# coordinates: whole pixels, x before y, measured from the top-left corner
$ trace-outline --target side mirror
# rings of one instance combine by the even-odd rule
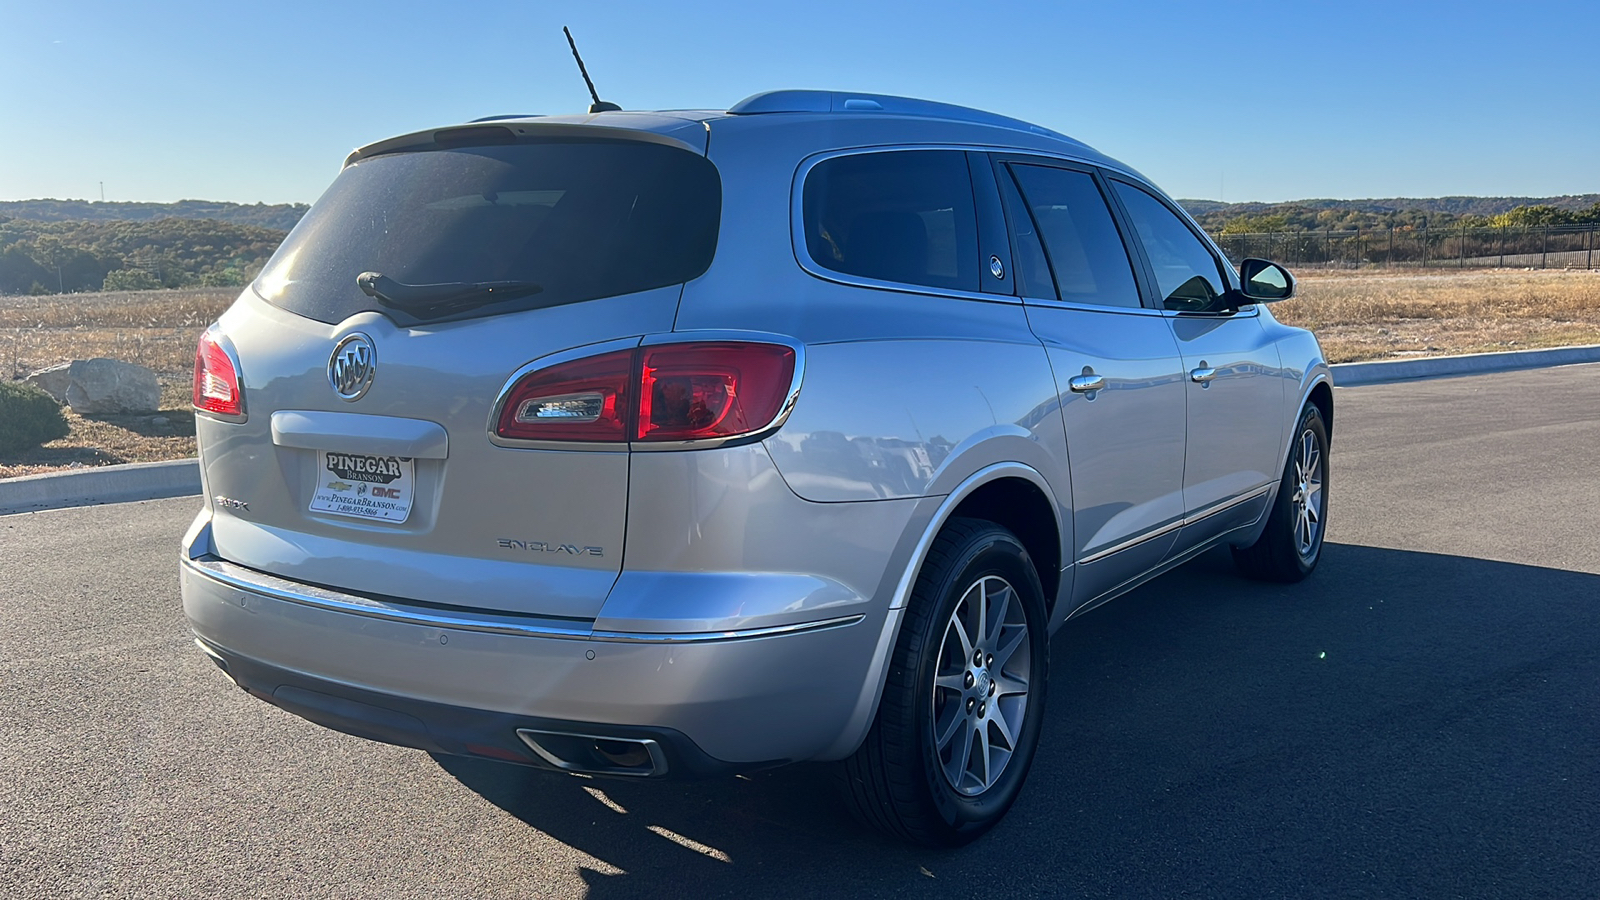
[[[1280,265],[1264,259],[1247,258],[1239,265],[1243,296],[1250,302],[1268,303],[1289,299],[1295,295],[1296,286],[1295,279],[1289,271]]]

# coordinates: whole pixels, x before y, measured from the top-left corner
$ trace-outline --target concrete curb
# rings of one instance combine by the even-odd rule
[[[1331,366],[1334,384],[1343,388],[1427,378],[1456,376],[1600,362],[1600,345],[1581,346],[1400,360],[1390,360],[1336,364]]]
[[[66,507],[156,499],[199,494],[202,489],[197,459],[105,466],[0,480],[0,515]]]

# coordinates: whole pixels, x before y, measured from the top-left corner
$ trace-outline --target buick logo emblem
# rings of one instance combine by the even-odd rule
[[[346,401],[357,401],[367,392],[374,380],[376,357],[374,345],[369,337],[361,333],[352,333],[341,340],[334,349],[328,365],[328,379],[334,391]]]

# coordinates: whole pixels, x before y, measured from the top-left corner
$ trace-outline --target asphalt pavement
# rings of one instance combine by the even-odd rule
[[[802,766],[745,778],[657,784],[589,780],[378,745],[321,729],[241,693],[191,645],[177,597],[175,548],[198,502],[189,498],[0,516],[0,896],[202,897],[1043,896],[1084,897],[1586,897],[1600,889],[1600,365],[1339,389],[1334,423],[1329,544],[1318,572],[1301,586],[1262,585],[1234,577],[1225,554],[1212,554],[1071,623],[1054,639],[1050,706],[1040,751],[1023,797],[1003,825],[973,846],[949,853],[899,846],[853,824],[832,797],[827,770]]]

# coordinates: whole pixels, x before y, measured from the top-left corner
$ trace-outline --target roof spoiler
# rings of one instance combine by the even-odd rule
[[[361,147],[351,152],[342,164],[345,168],[360,160],[395,152],[444,149],[452,147],[503,144],[541,139],[560,138],[598,140],[624,140],[660,144],[701,154],[702,150],[674,137],[656,132],[614,126],[528,121],[489,124],[480,122],[416,132],[391,138]]]

